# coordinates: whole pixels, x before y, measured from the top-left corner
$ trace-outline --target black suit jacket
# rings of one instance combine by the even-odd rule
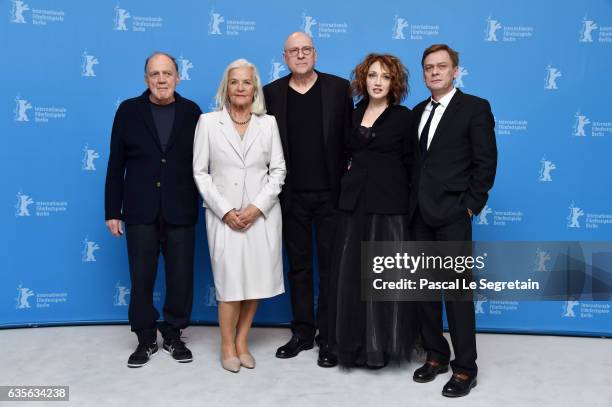
[[[321,87],[323,123],[323,132],[326,161],[331,189],[332,199],[336,206],[340,188],[340,178],[344,171],[346,164],[346,155],[345,144],[350,134],[351,116],[353,105],[349,82],[339,77],[317,71],[318,78]],[[287,164],[287,173],[283,189],[279,197],[283,211],[286,212],[291,207],[292,197],[292,188],[291,159],[288,146],[289,140],[287,132],[287,94],[291,75],[287,75],[263,87],[266,104],[267,113],[275,116],[279,129],[285,160]]]
[[[192,161],[195,127],[201,112],[197,104],[175,93],[175,116],[172,132],[164,153],[161,146],[149,104],[150,91],[146,90],[141,96],[127,100],[121,103],[116,113],[112,130],[110,152],[107,170],[105,190],[105,219],[121,219],[129,224],[144,224],[153,223],[160,214],[170,224],[181,225],[196,224],[198,209],[198,193],[193,177]]]
[[[418,146],[418,128],[423,111],[430,99],[420,102],[413,110],[413,119],[412,139],[415,159],[412,166],[411,215],[415,211],[417,203],[424,220],[430,227],[439,227],[456,221],[466,214],[468,207],[475,214],[479,213],[485,205],[488,198],[488,191],[493,187],[497,162],[497,150],[494,129],[494,120],[488,100],[466,94],[457,89],[444,113],[432,139],[430,146],[425,157],[421,156]]]
[[[367,100],[363,100],[358,105],[354,113],[351,137],[349,143],[351,158],[350,168],[343,176],[341,180],[341,190],[339,202],[339,209],[353,211],[361,195],[364,200],[367,213],[390,214],[407,214],[409,210],[409,166],[412,153],[412,141],[411,137],[412,123],[412,116],[409,109],[400,105],[389,106],[372,125],[370,138],[366,140],[359,133],[359,128],[367,106]]]

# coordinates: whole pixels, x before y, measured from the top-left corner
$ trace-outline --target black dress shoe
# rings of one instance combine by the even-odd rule
[[[413,379],[416,382],[421,383],[425,383],[430,382],[434,380],[438,374],[448,372],[449,366],[446,364],[434,362],[427,361],[423,366],[419,368],[414,372]]]
[[[468,395],[473,387],[475,387],[477,384],[476,376],[471,377],[467,375],[460,375],[454,374],[451,379],[447,382],[442,391],[442,395],[448,397],[460,397]]]
[[[307,341],[302,339],[296,335],[293,335],[290,341],[284,345],[278,348],[276,352],[276,357],[285,359],[286,358],[292,358],[298,355],[301,351],[311,349],[313,348],[313,340]]]
[[[338,362],[338,358],[329,345],[325,344],[320,346],[318,358],[317,363],[320,367],[328,368],[337,366]]]

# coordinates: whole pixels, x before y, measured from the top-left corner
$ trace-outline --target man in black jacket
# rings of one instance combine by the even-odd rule
[[[459,54],[445,44],[435,44],[424,51],[422,62],[425,83],[432,96],[413,108],[414,126],[412,133],[415,158],[412,168],[411,209],[413,238],[418,241],[472,241],[472,217],[480,212],[488,199],[488,191],[492,188],[496,172],[497,152],[494,129],[494,121],[488,101],[462,92],[454,87],[453,81],[458,72]],[[449,330],[456,358],[450,363],[454,374],[442,391],[443,396],[454,397],[467,395],[476,384],[477,373],[474,305],[471,300],[453,301],[447,291],[445,301]],[[419,316],[421,323],[423,346],[427,353],[427,362],[413,374],[416,382],[432,381],[438,373],[447,372],[450,359],[450,348],[442,333],[442,303],[437,301],[419,303]]]
[[[193,295],[193,268],[195,229],[198,211],[198,193],[193,179],[192,164],[194,131],[201,111],[197,104],[180,96],[175,90],[179,77],[175,59],[168,54],[156,52],[146,60],[144,78],[148,88],[141,96],[124,101],[117,110],[113,125],[105,189],[105,223],[113,235],[119,237],[123,235],[122,221],[125,225],[131,283],[130,300],[128,315],[132,331],[136,333],[139,344],[128,360],[128,367],[142,367],[157,350],[157,329],[161,332],[164,340],[163,349],[179,362],[192,362],[192,354],[180,338],[181,330],[189,325]],[[153,293],[160,250],[163,254],[165,262],[166,294],[163,310],[164,321],[158,324],[159,313],[153,305]]]
[[[334,367],[337,363],[337,358],[330,346],[328,312],[329,280],[332,247],[336,226],[336,215],[340,178],[346,166],[345,151],[345,141],[350,131],[350,119],[353,106],[348,81],[333,75],[322,73],[314,70],[317,55],[311,38],[301,31],[290,35],[285,43],[284,60],[292,73],[265,86],[264,91],[268,114],[276,116],[287,166],[287,174],[280,198],[283,214],[283,233],[290,264],[289,277],[293,316],[291,327],[293,335],[289,342],[277,350],[276,356],[280,358],[293,358],[302,350],[312,349],[318,327],[316,341],[319,346],[318,365],[324,367]],[[314,314],[312,232],[314,224],[316,234],[319,277],[319,291],[317,315]]]

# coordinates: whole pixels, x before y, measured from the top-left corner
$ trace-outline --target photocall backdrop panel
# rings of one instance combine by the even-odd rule
[[[214,106],[213,97],[225,66],[241,56],[255,63],[265,84],[289,72],[281,56],[286,35],[299,29],[313,36],[318,54],[317,69],[345,77],[368,52],[387,52],[399,56],[411,72],[411,92],[405,103],[410,108],[427,97],[420,65],[421,52],[432,43],[448,43],[461,53],[457,88],[490,100],[495,117],[499,157],[497,179],[486,208],[474,221],[475,240],[534,240],[612,241],[612,202],[609,164],[612,141],[612,111],[606,97],[612,92],[609,68],[612,64],[612,4],[605,0],[575,2],[474,0],[460,3],[442,0],[435,5],[385,0],[373,5],[363,0],[334,2],[315,0],[309,2],[183,1],[174,3],[136,0],[81,2],[65,0],[1,0],[0,9],[0,50],[4,58],[0,70],[4,79],[0,108],[3,147],[0,151],[2,179],[0,215],[5,228],[1,241],[0,327],[126,321],[130,290],[125,240],[111,237],[104,225],[103,192],[112,120],[120,102],[143,92],[143,61],[155,49],[177,56],[181,80],[177,90],[209,112]],[[568,301],[548,302],[491,301],[481,297],[476,303],[478,329],[485,331],[562,333],[592,335],[612,335],[611,301]],[[198,226],[193,321],[215,323],[217,311],[202,215]],[[255,321],[262,324],[285,324],[292,318],[287,294],[262,302]],[[164,296],[162,260],[154,297],[156,305],[161,308]]]

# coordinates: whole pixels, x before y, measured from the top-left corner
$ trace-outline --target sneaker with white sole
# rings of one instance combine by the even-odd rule
[[[158,346],[156,342],[152,343],[139,343],[136,349],[130,356],[126,365],[131,368],[136,368],[141,367],[148,363],[151,357],[155,355],[158,351]]]
[[[172,337],[174,338],[164,339],[163,346],[163,351],[171,355],[177,362],[181,363],[185,363],[192,362],[193,359],[191,351],[186,347],[184,342],[178,337]]]

